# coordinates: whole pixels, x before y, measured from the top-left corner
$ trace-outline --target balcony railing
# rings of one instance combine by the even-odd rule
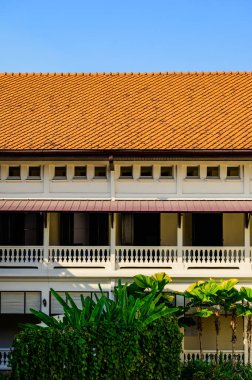
[[[111,270],[125,268],[165,268],[177,271],[201,268],[225,268],[242,269],[248,271],[252,262],[252,248],[247,251],[243,246],[223,247],[163,246],[117,246],[113,247],[109,246],[51,246],[47,247],[39,246],[27,246],[23,247],[13,246],[0,246],[0,269],[8,268],[19,269],[25,268],[30,269],[51,270],[55,268],[102,268],[107,270]]]
[[[185,350],[184,353],[184,361],[189,361],[201,359],[199,350]],[[214,350],[204,350],[203,353],[203,357],[202,359],[208,362],[215,361],[216,359],[216,351]],[[219,357],[221,357],[222,361],[226,362],[232,360],[232,351],[230,350],[224,350],[219,353]],[[235,354],[235,358],[236,362],[244,363],[244,351],[242,350],[237,351],[236,349]]]
[[[119,267],[171,267],[177,262],[178,258],[178,252],[177,247],[165,246],[151,246],[153,247],[139,246],[134,247],[126,246],[116,246],[116,262]]]
[[[72,247],[64,246],[49,246],[48,262],[54,267],[60,266],[73,267],[100,267],[107,268],[110,262],[110,246],[97,246],[99,247],[91,246],[76,246]]]
[[[9,267],[37,267],[43,263],[44,255],[44,250],[43,246],[28,246],[24,247],[16,246],[0,246],[0,267],[6,266]]]
[[[0,348],[0,370],[8,370],[10,369],[9,364],[9,360],[10,348]]]
[[[245,248],[243,247],[207,247],[188,247],[182,247],[182,260],[186,267],[192,266],[193,267],[201,267],[205,266],[209,267],[218,267],[223,266],[236,267],[245,262]]]

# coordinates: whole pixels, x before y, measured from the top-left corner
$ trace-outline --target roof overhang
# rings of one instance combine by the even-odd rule
[[[0,211],[3,212],[17,211],[30,212],[135,212],[139,213],[146,212],[175,212],[173,213],[182,212],[245,212],[249,213],[252,212],[252,200],[114,200],[41,200],[37,199],[21,200],[9,200],[0,200]]]

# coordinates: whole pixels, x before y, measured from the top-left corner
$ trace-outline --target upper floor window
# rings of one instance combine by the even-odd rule
[[[106,166],[96,166],[95,169],[95,178],[106,178],[107,176],[107,170]]]
[[[153,167],[151,166],[141,166],[140,173],[140,177],[143,178],[152,178],[153,176]]]
[[[162,168],[161,166],[160,178],[173,178],[173,167],[171,166],[163,166]]]
[[[21,177],[21,170],[20,166],[11,166],[9,167],[9,171],[8,178],[11,179],[20,179]]]
[[[41,177],[41,167],[39,166],[30,166],[28,172],[28,179],[40,179]]]
[[[198,166],[188,166],[187,169],[187,177],[190,178],[199,178],[200,176],[200,167]]]
[[[55,168],[54,178],[56,179],[65,179],[66,177],[66,168],[67,170],[66,166],[58,166],[56,167]]]
[[[227,167],[227,178],[240,178],[240,167],[238,166],[234,166],[236,167]]]
[[[132,178],[133,176],[133,167],[131,166],[121,166],[120,169],[120,178]]]
[[[77,178],[86,178],[87,173],[86,166],[75,166],[74,171],[74,177]]]
[[[219,166],[209,166],[211,167],[207,167],[207,178],[220,178],[220,170]]]

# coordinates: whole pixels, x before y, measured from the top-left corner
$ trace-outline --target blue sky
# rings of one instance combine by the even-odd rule
[[[0,13],[0,72],[97,72],[196,71],[245,71],[252,70],[252,0],[116,0],[1,0]]]

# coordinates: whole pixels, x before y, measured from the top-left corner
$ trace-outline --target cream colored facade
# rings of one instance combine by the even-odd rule
[[[239,278],[241,285],[252,286],[252,229],[248,212],[219,212],[219,245],[215,244],[216,236],[213,230],[217,228],[207,216],[203,220],[200,212],[168,213],[164,212],[149,214],[147,219],[146,213],[119,212],[95,218],[93,213],[76,212],[63,218],[64,211],[52,211],[43,214],[36,212],[43,220],[38,237],[34,237],[36,244],[28,244],[32,239],[32,231],[25,213],[24,230],[27,238],[20,244],[0,244],[0,295],[0,314],[1,324],[0,339],[0,352],[5,353],[11,344],[18,320],[30,320],[29,310],[25,310],[25,302],[19,292],[24,292],[24,300],[32,296],[29,292],[34,292],[34,300],[44,312],[53,313],[50,289],[87,294],[92,294],[99,291],[98,284],[112,297],[112,290],[119,277],[128,282],[138,273],[149,274],[164,271],[173,278],[171,288],[182,291],[191,283],[199,279],[218,278]],[[69,160],[43,161],[38,160],[34,161],[0,161],[0,198],[12,200],[26,199],[51,200],[116,200],[237,200],[252,199],[252,165],[251,161],[161,160],[116,160],[112,169],[107,160],[91,161]],[[211,352],[215,349],[213,324],[211,319],[204,321],[203,347],[206,352]],[[185,353],[197,351],[199,346],[194,329],[187,329],[184,344]],[[221,350],[231,352],[230,333],[223,322],[221,329]],[[243,320],[239,319],[237,350],[243,355],[245,341],[243,335]],[[41,166],[40,178],[29,178],[29,170],[31,166]],[[86,177],[78,178],[74,176],[75,166],[86,166]],[[121,173],[121,166],[132,167],[132,178],[122,178]],[[187,176],[187,167],[199,166],[199,174],[197,178]],[[66,167],[66,178],[55,178],[55,167]],[[208,178],[207,167],[219,167],[219,177]],[[9,169],[11,167],[20,167],[20,178],[9,178]],[[95,177],[95,167],[106,167],[106,176],[102,178]],[[141,177],[141,167],[152,167],[152,177]],[[172,167],[172,175],[165,178],[161,176],[161,167]],[[239,175],[233,178],[227,175],[229,167],[239,167]],[[93,228],[102,228],[99,242],[94,240]],[[208,244],[200,244],[197,233],[204,220],[202,241]],[[4,223],[10,212],[5,212],[0,214]],[[16,221],[9,217],[8,221],[16,229]],[[0,367],[8,365],[0,358]],[[64,244],[66,231],[70,238]]]

